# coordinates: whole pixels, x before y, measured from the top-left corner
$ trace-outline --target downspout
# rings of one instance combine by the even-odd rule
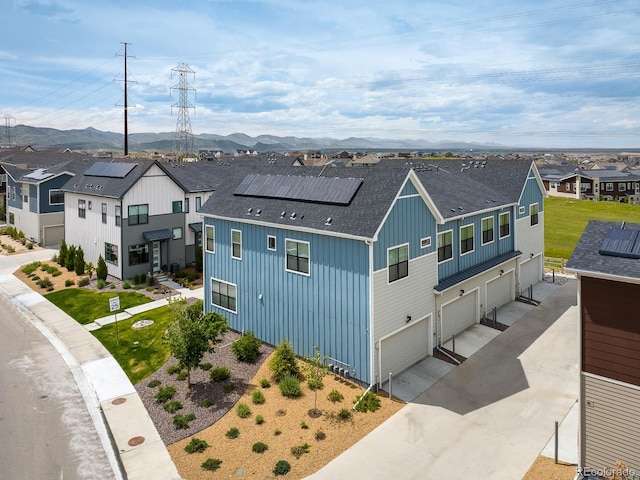
[[[374,323],[374,311],[373,304],[374,306],[373,277],[373,240],[363,240],[368,247],[369,251],[369,273],[368,277],[369,297],[369,338],[370,360],[370,366],[369,385],[367,389],[367,393],[377,382],[374,374],[375,370],[375,354],[376,350],[375,346]]]

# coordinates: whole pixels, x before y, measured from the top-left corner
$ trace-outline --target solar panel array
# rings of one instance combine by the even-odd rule
[[[138,165],[135,163],[121,163],[99,162],[95,162],[85,173],[85,175],[89,176],[119,178],[124,178]]]
[[[39,180],[43,180],[50,177],[54,175],[53,173],[49,173],[46,169],[38,169],[28,174],[23,177],[24,179]]]
[[[599,250],[599,254],[625,258],[640,259],[640,230],[626,229],[625,228],[615,229],[612,228],[608,230]]]
[[[234,195],[302,201],[307,202],[340,205],[349,205],[362,183],[362,179],[350,178],[338,178],[255,174],[249,174],[234,191]]]

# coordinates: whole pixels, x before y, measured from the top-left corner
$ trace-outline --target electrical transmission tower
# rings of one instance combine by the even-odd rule
[[[190,90],[195,92],[196,90],[188,81],[188,75],[192,74],[195,81],[195,73],[187,64],[181,63],[172,70],[172,76],[175,71],[179,76],[179,80],[178,84],[171,87],[171,92],[175,89],[179,91],[179,98],[178,102],[172,105],[172,112],[174,106],[179,109],[173,148],[179,158],[187,157],[194,151],[193,138],[189,113],[189,109],[193,108],[195,113],[195,107],[189,102],[188,95]]]
[[[7,147],[11,145],[11,125],[12,121],[15,121],[15,118],[9,114],[5,114],[4,117],[5,121],[4,138],[4,143]]]

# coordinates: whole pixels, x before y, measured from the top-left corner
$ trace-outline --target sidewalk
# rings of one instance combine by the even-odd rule
[[[0,293],[10,299],[36,327],[47,332],[47,338],[54,343],[69,366],[79,365],[81,378],[76,381],[87,381],[97,402],[86,402],[98,431],[104,430],[105,423],[111,437],[103,441],[104,448],[111,460],[116,478],[125,478],[131,480],[176,480],[181,478],[167,450],[134,387],[115,360],[96,338],[82,325],[13,276],[13,272],[23,265],[38,260],[49,260],[56,251],[45,249],[27,253],[0,257]]]

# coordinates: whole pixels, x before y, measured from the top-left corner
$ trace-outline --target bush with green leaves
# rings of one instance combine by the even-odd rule
[[[173,398],[174,394],[175,396],[176,389],[175,387],[170,385],[171,386],[160,387],[159,390],[154,397],[157,403],[165,403]]]
[[[193,437],[189,443],[185,446],[184,450],[189,454],[196,453],[201,453],[205,450],[211,446],[204,440],[194,437]]]
[[[300,382],[295,376],[287,375],[281,379],[278,385],[282,395],[286,397],[291,398],[300,396],[302,392]]]
[[[226,383],[223,388],[223,392],[226,394],[232,393],[235,389],[235,384],[231,383]]]
[[[255,417],[255,421],[256,425],[260,425],[264,423],[264,417],[262,415],[258,415]]]
[[[356,411],[364,413],[369,412],[374,412],[380,408],[381,402],[379,397],[373,393],[369,391],[362,395],[357,397],[354,401],[355,407],[354,407]]]
[[[279,476],[284,476],[290,471],[291,467],[290,463],[284,460],[279,460],[276,464],[273,471],[274,475]]]
[[[241,418],[246,418],[251,415],[251,410],[249,406],[246,404],[241,402],[236,405],[236,411],[237,415]]]
[[[154,388],[161,385],[161,384],[160,380],[156,379],[152,380],[146,385],[150,388]]]
[[[291,447],[291,452],[296,459],[298,459],[304,454],[309,452],[310,446],[307,442],[305,444],[298,446]]]
[[[305,422],[304,420],[300,422],[300,425],[301,429],[305,430],[309,428],[306,422],[306,420]]]
[[[28,276],[35,272],[41,265],[41,261],[35,261],[23,267],[22,270],[23,273]]]
[[[314,436],[315,440],[320,441],[324,440],[326,438],[326,434],[320,429],[319,429],[315,432]]]
[[[107,275],[108,275],[108,271],[107,266],[105,260],[102,255],[100,255],[98,261],[96,269],[96,275],[98,280],[106,281]]]
[[[268,450],[268,445],[262,442],[255,442],[252,447],[252,451],[255,453],[262,453]]]
[[[56,262],[61,266],[64,266],[66,263],[66,261],[68,249],[67,245],[64,239],[62,239],[60,245],[59,250]]]
[[[212,368],[212,364],[208,362],[204,363],[201,363],[199,367],[201,370],[206,371],[210,371]]]
[[[174,413],[179,410],[183,408],[183,406],[181,402],[176,400],[171,400],[164,404],[163,409],[169,413]]]
[[[36,282],[36,284],[40,287],[44,289],[52,288],[53,287],[53,283],[51,281],[49,277],[44,277]]]
[[[177,374],[181,372],[182,371],[182,367],[179,365],[172,365],[167,368],[167,373],[171,375]]]
[[[333,403],[335,403],[343,400],[344,397],[342,393],[335,389],[334,389],[328,394],[327,399]]]
[[[70,287],[74,285],[75,283],[75,281],[71,279],[67,279],[66,281],[65,279],[65,287]]]
[[[300,372],[297,360],[291,344],[285,337],[282,342],[277,345],[272,356],[270,358],[268,366],[277,382],[280,382],[285,376],[297,376]]]
[[[263,379],[260,379],[259,383],[262,388],[269,388],[271,385],[268,379],[265,378],[261,378]]]
[[[230,439],[236,439],[239,435],[239,429],[235,427],[231,427],[226,433],[225,436]]]
[[[210,378],[215,382],[222,382],[230,378],[230,369],[225,366],[221,366],[215,368],[210,371]]]
[[[79,280],[78,281],[78,286],[80,287],[84,287],[89,285],[90,281],[89,277],[83,277]]]
[[[204,399],[200,402],[200,406],[203,408],[207,408],[213,405],[214,405],[214,401],[210,399],[206,398],[208,399]]]
[[[352,415],[352,414],[351,410],[343,408],[338,413],[338,415],[337,415],[340,420],[347,420],[351,419]]]
[[[183,381],[187,379],[188,378],[188,374],[186,370],[183,370],[176,375],[176,380],[179,381]]]
[[[209,458],[206,461],[201,464],[201,467],[205,470],[211,471],[215,471],[220,468],[221,463],[222,465],[222,460],[219,459]]]
[[[252,331],[245,332],[247,333],[232,343],[231,348],[239,361],[250,363],[254,363],[259,353],[259,349],[262,343],[259,339],[257,339]]]
[[[84,253],[82,247],[79,245],[75,253],[74,264],[74,269],[77,275],[83,275],[85,272],[85,266]]]
[[[262,404],[265,402],[265,398],[263,392],[260,390],[254,390],[252,393],[252,402],[257,405]]]
[[[77,250],[75,245],[70,245],[68,248],[66,259],[64,266],[66,267],[68,271],[74,271],[75,267],[75,263],[76,253]]]
[[[178,414],[174,415],[173,419],[173,423],[176,429],[186,429],[189,427],[189,423],[197,417],[194,413],[190,413],[186,415]]]
[[[130,289],[131,287],[131,282],[129,280],[125,280],[122,284],[122,288],[125,289]]]
[[[98,289],[104,289],[106,285],[106,281],[102,279],[98,279],[96,284]]]

